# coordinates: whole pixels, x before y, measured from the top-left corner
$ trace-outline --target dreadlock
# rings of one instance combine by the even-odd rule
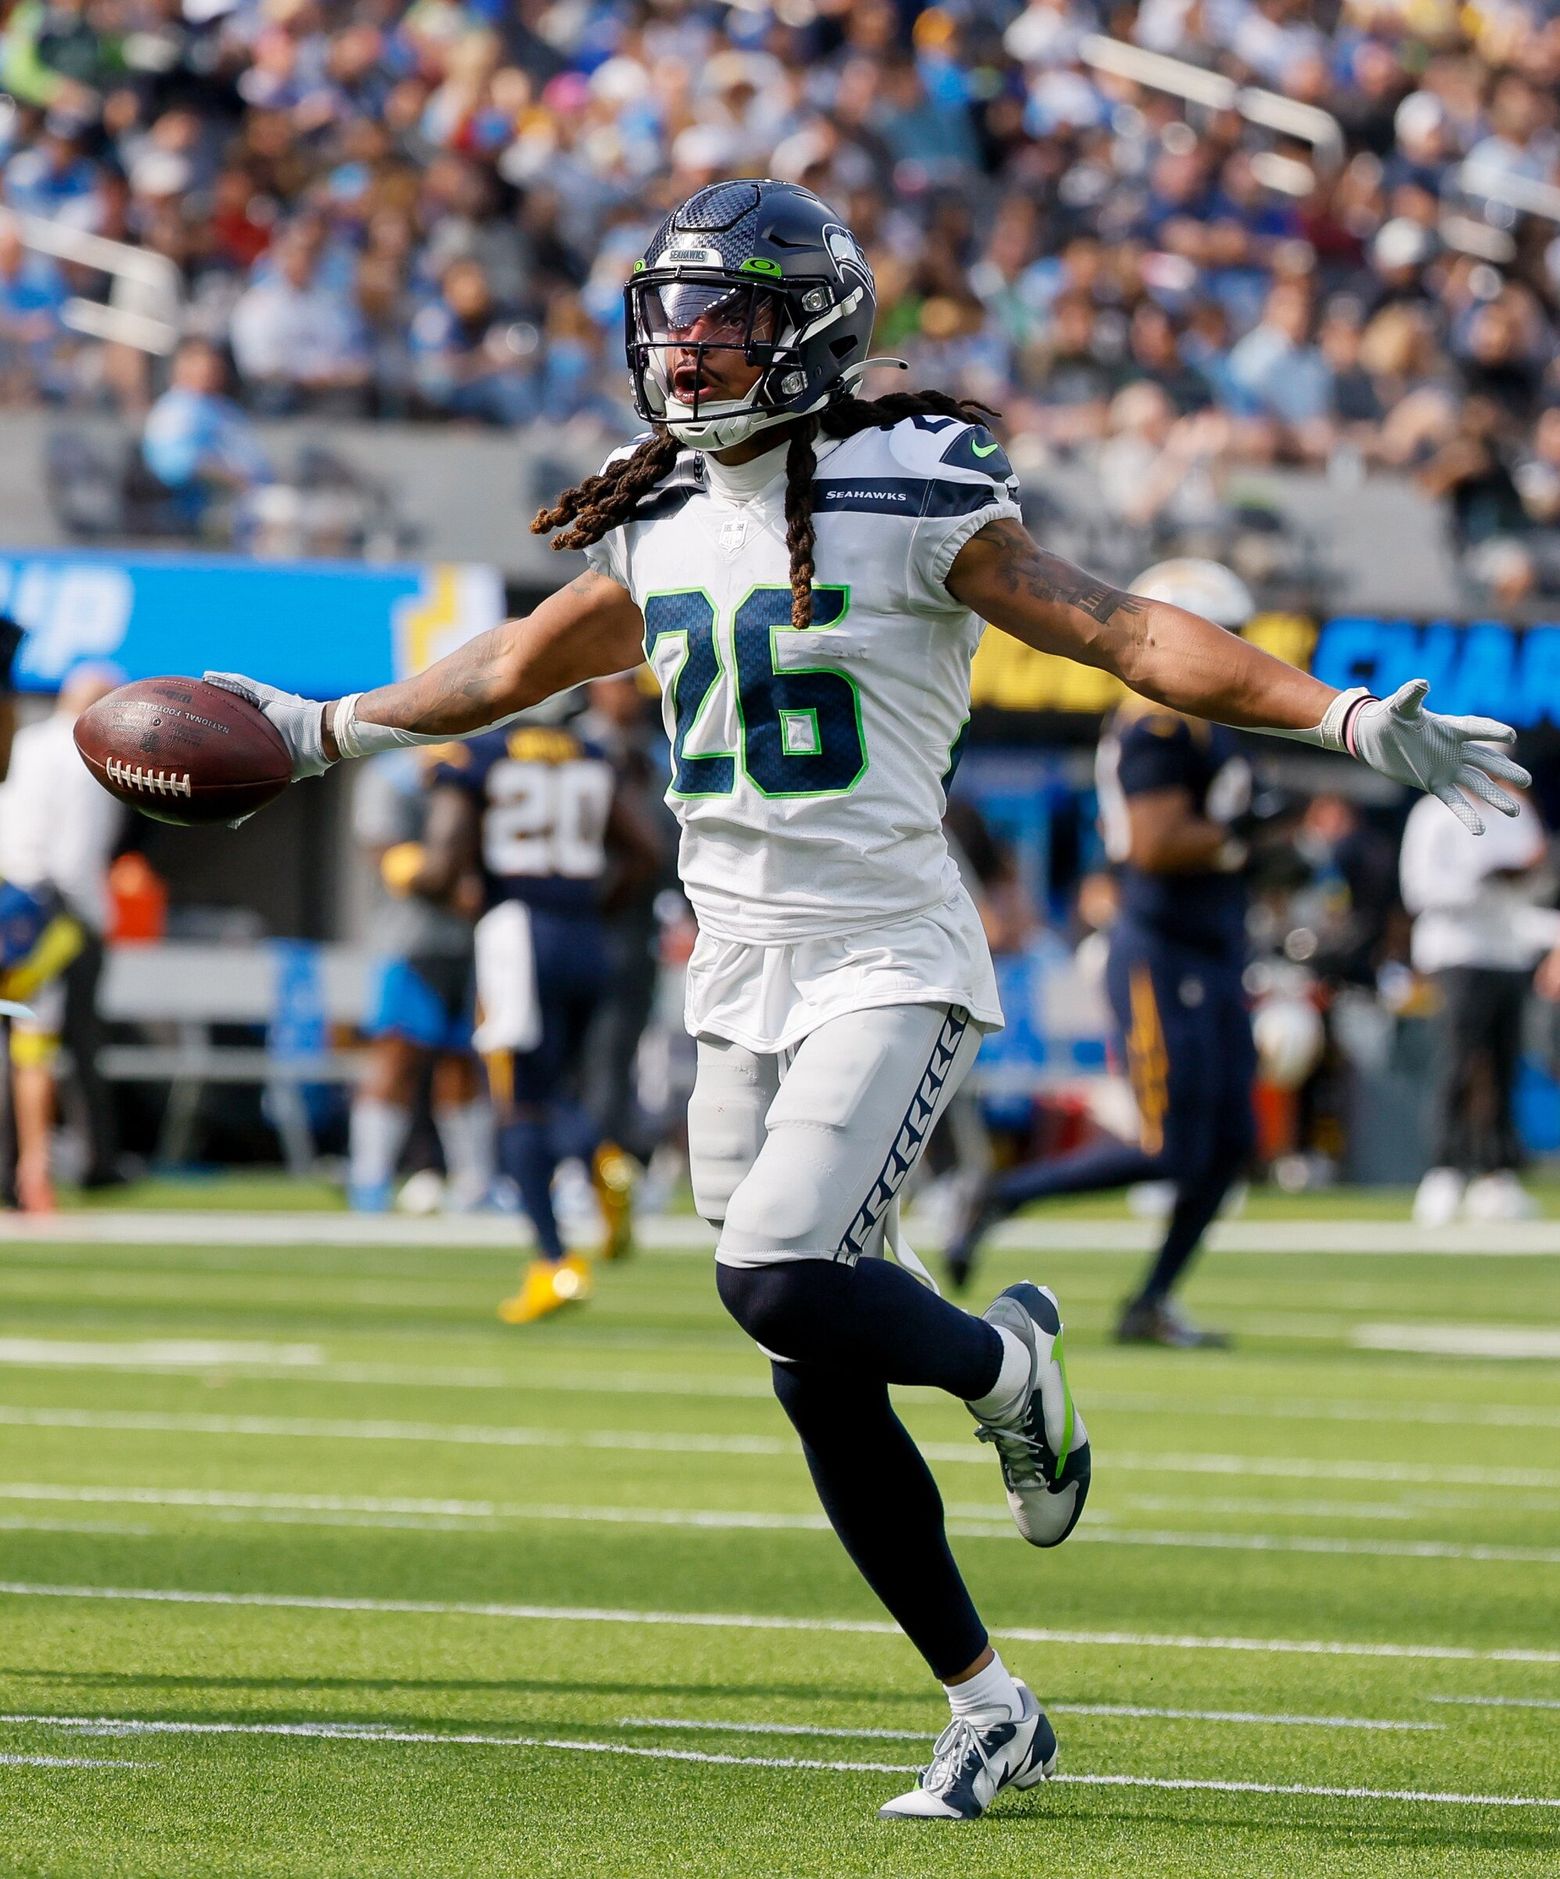
[[[811,626],[815,554],[815,533],[811,502],[817,436],[840,440],[873,428],[887,428],[910,417],[939,416],[978,424],[998,414],[984,404],[933,391],[890,394],[872,401],[849,397],[831,405],[793,432],[787,449],[785,505],[786,539],[790,562],[791,626],[800,631]],[[550,543],[554,549],[584,548],[631,518],[641,498],[673,468],[680,446],[670,432],[658,425],[633,453],[563,493],[553,508],[540,510],[530,524],[533,533],[544,534],[569,526]]]

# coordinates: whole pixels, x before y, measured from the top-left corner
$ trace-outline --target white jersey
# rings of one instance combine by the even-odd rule
[[[674,765],[667,799],[682,825],[680,873],[703,928],[727,939],[775,943],[840,933],[923,910],[946,901],[957,880],[941,830],[944,787],[969,710],[969,670],[981,626],[942,586],[955,554],[972,533],[996,518],[1019,515],[1006,458],[983,429],[932,417],[819,445],[815,485],[815,624],[804,634],[791,629],[783,448],[775,452],[770,482],[745,503],[713,490],[691,450],[642,505],[642,515],[589,550],[593,564],[629,589],[644,615],[646,654],[660,682]]]
[[[700,921],[703,951],[719,954],[726,1016],[698,1010],[690,989],[690,1023],[765,1049],[818,1021],[819,1002],[773,984],[807,976],[806,961],[769,960],[760,1000],[769,1017],[739,1019],[733,973],[746,947],[799,949],[928,917],[956,929],[929,951],[952,958],[974,946],[982,957],[952,986],[946,962],[897,960],[911,996],[963,998],[980,1021],[1000,1023],[983,941],[942,832],[945,792],[969,713],[969,668],[982,626],[943,586],[959,547],[989,521],[1020,515],[1010,465],[985,428],[934,416],[818,443],[813,502],[816,535],[814,625],[804,633],[791,628],[783,446],[745,480],[686,451],[632,519],[587,551],[593,565],[631,591],[645,618],[646,654],[660,683],[673,766],[667,800],[681,823],[680,876]],[[847,1003],[892,1002],[887,979]]]

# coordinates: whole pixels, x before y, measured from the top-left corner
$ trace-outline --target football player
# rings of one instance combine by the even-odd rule
[[[439,751],[391,753],[360,771],[353,804],[353,834],[378,868],[384,895],[371,923],[381,956],[362,1029],[369,1041],[367,1069],[352,1097],[349,1137],[349,1203],[356,1212],[382,1213],[390,1209],[395,1175],[409,1134],[420,1080],[429,1074],[432,1113],[447,1167],[446,1204],[452,1212],[476,1208],[487,1199],[493,1180],[492,1115],[480,1095],[481,1071],[471,1051],[474,907],[462,903],[472,884],[458,877],[448,891],[432,896],[413,889],[424,857],[420,842],[428,810],[428,785]]]
[[[1096,775],[1102,833],[1117,876],[1120,912],[1110,932],[1106,985],[1117,1029],[1117,1048],[1137,1104],[1140,1131],[1135,1144],[1108,1138],[1068,1155],[1011,1169],[975,1187],[947,1248],[948,1274],[959,1291],[969,1282],[983,1236],[997,1222],[1032,1201],[1156,1181],[1173,1182],[1176,1194],[1161,1247],[1138,1293],[1125,1305],[1117,1327],[1117,1340],[1189,1348],[1225,1345],[1226,1335],[1196,1328],[1170,1297],[1255,1145],[1251,1094],[1257,1061],[1242,980],[1246,956],[1245,846],[1233,828],[1252,805],[1252,771],[1229,730],[1134,696],[1112,712],[1098,745]],[[1150,567],[1133,585],[1136,596],[1189,608],[1231,630],[1243,626],[1255,608],[1243,582],[1217,563],[1187,559]]]
[[[1348,750],[1396,780],[1436,790],[1471,824],[1479,818],[1464,789],[1505,811],[1499,783],[1525,774],[1484,741],[1512,735],[1502,724],[1425,713],[1421,681],[1383,702],[1358,689],[1340,693],[1190,613],[1123,592],[1044,551],[1023,528],[1009,461],[977,409],[936,391],[860,398],[875,310],[873,279],[854,236],[821,201],[793,184],[739,180],[704,187],[667,217],[626,285],[627,351],[635,401],[650,429],[532,523],[588,557],[587,569],[528,616],[477,638],[416,678],[322,704],[234,675],[215,675],[260,705],[290,743],[297,775],[402,743],[462,736],[584,679],[649,658],[663,689],[683,882],[702,929],[687,975],[686,1015],[699,1049],[688,1131],[696,1204],[719,1229],[716,1282],[724,1305],[765,1351],[828,1516],[856,1565],[947,1689],[952,1715],[920,1783],[883,1810],[892,1817],[969,1819],[1006,1786],[1032,1786],[1055,1768],[1055,1733],[992,1648],[948,1547],[937,1486],[888,1399],[891,1384],[933,1385],[966,1402],[998,1457],[1016,1524],[1032,1544],[1056,1545],[1073,1529],[1089,1485],[1089,1440],[1068,1388],[1056,1298],[1028,1282],[1011,1287],[977,1318],[878,1253],[897,1248],[896,1195],[999,1008],[987,946],[943,841],[941,812],[969,710],[969,663],[985,619],[1028,645],[1104,668],[1170,708]]]
[[[660,850],[632,814],[605,753],[560,724],[515,723],[453,748],[435,771],[414,892],[440,897],[472,870],[480,870],[486,910],[476,929],[478,1024],[474,1042],[486,1061],[498,1119],[500,1166],[516,1183],[539,1249],[516,1294],[499,1305],[507,1323],[527,1324],[591,1295],[590,1268],[584,1253],[564,1248],[550,1190],[559,1160],[569,1152],[599,1164],[600,1137],[578,1100],[579,1050],[611,977],[603,908],[655,870]]]

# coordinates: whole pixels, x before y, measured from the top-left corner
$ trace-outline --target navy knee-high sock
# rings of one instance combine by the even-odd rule
[[[717,1263],[718,1293],[729,1312],[768,1353],[839,1374],[885,1383],[931,1385],[970,1401],[994,1389],[1004,1353],[996,1328],[938,1296],[902,1268],[872,1257],[849,1265],[821,1259],[805,1259],[746,1268]]]
[[[1162,1177],[1166,1171],[1163,1158],[1151,1155],[1135,1145],[1109,1138],[1057,1159],[1022,1166],[996,1179],[989,1188],[988,1202],[991,1213],[1004,1216],[1029,1202],[1078,1193],[1107,1191]]]
[[[542,1116],[523,1115],[506,1120],[498,1132],[499,1160],[504,1173],[516,1182],[525,1211],[532,1223],[540,1256],[553,1261],[562,1260],[564,1251],[551,1199],[551,1183],[556,1165],[549,1120]]]
[[[1180,1185],[1159,1253],[1139,1292],[1137,1302],[1150,1303],[1165,1299],[1191,1260],[1230,1189],[1240,1173],[1245,1154],[1219,1156],[1202,1171]]]
[[[915,1444],[892,1410],[883,1381],[804,1365],[772,1365],[775,1392],[798,1433],[822,1507],[855,1566],[940,1680],[946,1680],[967,1669],[986,1647],[987,1637],[947,1544],[940,1493]]]

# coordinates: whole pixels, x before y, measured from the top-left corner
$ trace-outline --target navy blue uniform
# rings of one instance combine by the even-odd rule
[[[544,1257],[560,1260],[564,1251],[549,1197],[557,1161],[576,1153],[589,1162],[599,1141],[575,1093],[584,1038],[609,983],[610,961],[600,904],[607,861],[606,835],[616,783],[607,756],[563,727],[520,725],[491,731],[458,747],[435,780],[468,791],[479,810],[479,848],[486,912],[477,933],[479,1034],[500,1119],[500,1156],[506,1172],[515,1179]]]
[[[493,731],[468,741],[438,772],[437,781],[454,784],[472,793],[480,809],[480,858],[487,911],[516,900],[527,908],[541,1026],[540,1040],[533,1049],[511,1052],[512,1063],[499,1069],[500,1092],[521,1103],[545,1102],[557,1093],[577,1059],[580,1044],[610,975],[600,904],[614,776],[606,755],[562,727],[522,725]]]
[[[1238,872],[1225,868],[1175,873],[1150,873],[1127,860],[1126,804],[1135,796],[1182,789],[1196,814],[1217,823],[1230,821],[1250,806],[1251,776],[1231,731],[1166,711],[1129,706],[1115,713],[1102,738],[1098,760],[1099,797],[1108,850],[1118,865],[1120,915],[1111,936],[1107,983],[1123,1059],[1140,1111],[1142,1149],[1161,1160],[1166,1178],[1196,1180],[1211,1163],[1242,1162],[1252,1146],[1251,1088],[1257,1064],[1244,991],[1246,892]]]
[[[1131,864],[1128,802],[1136,796],[1183,791],[1193,812],[1216,823],[1230,822],[1249,806],[1251,776],[1229,731],[1134,702],[1117,711],[1100,740],[1097,774],[1102,826],[1119,879],[1120,914],[1111,934],[1106,979],[1122,1056],[1141,1117],[1137,1144],[1108,1139],[1057,1160],[1019,1167],[990,1182],[947,1254],[954,1283],[966,1283],[981,1236],[993,1223],[1028,1202],[1158,1180],[1173,1181],[1177,1194],[1162,1247],[1139,1293],[1126,1307],[1118,1336],[1144,1336],[1143,1322],[1166,1314],[1168,1296],[1250,1153],[1254,1138],[1251,1092],[1257,1063],[1242,982],[1245,953],[1245,892],[1234,870],[1214,867],[1190,873],[1154,873]],[[1156,1341],[1212,1341],[1181,1323],[1153,1333]]]

